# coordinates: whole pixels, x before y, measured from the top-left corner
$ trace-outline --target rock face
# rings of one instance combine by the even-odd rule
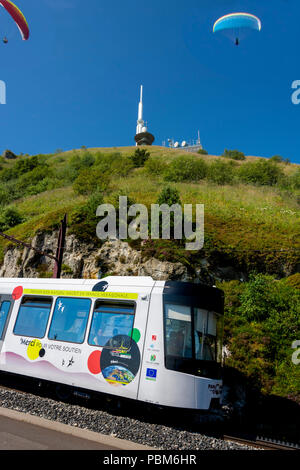
[[[128,275],[151,276],[157,280],[178,279],[189,280],[186,267],[179,263],[162,262],[154,258],[142,262],[140,251],[133,250],[127,243],[118,240],[105,242],[100,248],[79,242],[73,234],[66,237],[66,244],[63,262],[62,277],[67,278],[98,278],[108,273],[116,275]],[[0,277],[49,277],[53,270],[54,262],[49,258],[42,256],[27,248],[10,246],[5,253],[4,261],[0,269]],[[32,241],[32,246],[47,253],[54,255],[57,242],[57,232],[51,234],[41,233],[37,234]]]
[[[2,158],[9,159],[16,159],[17,157],[13,152],[9,150],[5,150],[2,155],[4,157]]]
[[[167,261],[162,261],[155,258],[143,259],[141,252],[131,248],[127,242],[118,240],[105,242],[99,247],[81,242],[73,235],[67,235],[66,240],[65,251],[63,261],[62,278],[100,278],[107,274],[125,276],[150,276],[155,280],[176,280],[198,282],[213,285],[217,280],[240,279],[246,278],[244,274],[235,271],[231,266],[220,268],[211,266],[204,257],[194,273],[189,272],[186,266],[179,262],[174,263]],[[27,248],[22,248],[12,245],[7,248],[2,266],[0,266],[0,277],[52,277],[54,261]],[[31,242],[32,246],[51,255],[55,255],[58,236],[57,232],[51,233],[38,233]]]

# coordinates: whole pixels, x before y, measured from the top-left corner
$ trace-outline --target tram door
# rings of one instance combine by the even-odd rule
[[[0,294],[0,353],[1,353],[3,346],[7,326],[13,306],[13,299],[11,295],[4,294]]]

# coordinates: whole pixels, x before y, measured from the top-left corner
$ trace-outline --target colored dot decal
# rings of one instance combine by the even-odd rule
[[[101,351],[99,350],[95,350],[95,351],[91,353],[88,359],[88,367],[89,371],[93,374],[99,374],[101,371],[100,363]]]
[[[40,358],[44,357],[45,353],[45,349],[41,349],[39,352],[39,357],[42,357]]]
[[[141,337],[141,334],[139,330],[135,328],[132,331],[131,329],[128,335],[132,337],[132,338],[137,344]]]
[[[126,386],[134,380],[140,366],[140,351],[135,341],[130,339],[128,335],[117,335],[112,339],[119,345],[113,349],[109,347],[111,339],[108,341],[102,351],[101,358],[101,364],[100,364],[102,375],[109,385],[116,386]]]
[[[18,300],[22,296],[23,292],[23,287],[21,286],[16,287],[13,291],[12,296],[14,300]]]
[[[36,360],[39,356],[42,349],[42,345],[40,341],[38,340],[34,340],[32,341],[31,341],[27,349],[27,354],[30,360]]]

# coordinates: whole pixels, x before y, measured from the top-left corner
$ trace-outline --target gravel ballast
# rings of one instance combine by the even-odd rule
[[[252,450],[254,448],[226,441],[194,432],[177,429],[175,427],[143,421],[143,418],[138,419],[125,416],[117,416],[106,411],[97,409],[92,409],[82,406],[61,402],[51,399],[17,391],[0,388],[0,407],[14,410],[72,426],[111,436],[163,450]]]

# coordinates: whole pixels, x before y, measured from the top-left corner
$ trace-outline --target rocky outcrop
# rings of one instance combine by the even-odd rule
[[[98,278],[106,274],[125,275],[152,276],[156,280],[177,279],[188,280],[187,268],[180,263],[163,262],[153,258],[143,262],[140,252],[132,249],[127,243],[118,240],[106,242],[100,247],[79,242],[74,235],[67,236],[63,262],[62,277],[69,278]],[[54,261],[29,249],[10,245],[6,251],[3,264],[0,268],[0,277],[46,277],[50,276],[54,266]],[[44,233],[37,234],[32,241],[32,246],[43,252],[54,255],[57,242],[57,232],[52,234]]]
[[[126,276],[150,276],[156,280],[175,280],[201,282],[213,285],[217,280],[242,279],[246,276],[236,271],[231,267],[212,267],[207,259],[203,258],[194,272],[190,272],[186,266],[179,262],[162,261],[155,258],[143,259],[141,252],[130,247],[128,243],[120,240],[106,241],[100,246],[80,242],[74,235],[70,234],[66,238],[62,272],[62,278],[99,278],[108,274]],[[0,269],[0,277],[52,277],[54,261],[46,256],[42,256],[30,249],[10,245],[6,250],[4,261]],[[36,234],[32,242],[32,246],[43,252],[54,255],[57,243],[58,232],[48,233],[41,232]]]
[[[17,157],[13,152],[9,150],[5,150],[2,155],[4,157],[2,158],[9,159],[16,159]]]

